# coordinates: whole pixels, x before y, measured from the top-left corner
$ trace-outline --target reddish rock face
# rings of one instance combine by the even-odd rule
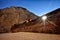
[[[45,16],[47,16],[47,20],[45,22],[45,26],[42,20],[42,15],[41,17],[37,16],[30,12],[26,9],[21,7],[15,7],[11,6],[13,7],[5,8],[0,10],[0,33],[11,32],[34,32],[43,33],[47,33],[60,34],[60,8],[55,10],[51,12],[46,14]]]
[[[25,20],[27,20],[31,19],[32,20],[37,19],[35,18],[39,17],[30,12],[26,9],[21,7],[16,7],[10,6],[12,7],[1,9],[0,10],[0,33],[9,32],[10,32],[12,26],[14,26],[16,24],[21,24],[25,22]],[[26,21],[26,22],[27,22],[28,21]]]
[[[41,18],[43,17],[38,17],[37,19],[33,20],[28,23],[21,24],[13,26],[14,27],[16,28],[12,28],[12,32],[22,32],[20,31],[25,32],[38,32],[39,34],[39,32],[43,33],[47,33],[60,34],[60,8],[58,9],[57,9],[45,15],[46,17],[47,15],[47,21],[46,19],[45,26]]]

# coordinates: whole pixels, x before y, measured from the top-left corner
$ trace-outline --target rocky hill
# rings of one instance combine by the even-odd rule
[[[30,12],[26,9],[22,7],[18,7],[10,6],[12,7],[1,9],[0,10],[0,33],[11,32],[36,32],[41,33],[39,32],[43,33],[47,33],[60,34],[60,26],[59,28],[60,24],[60,8],[57,9],[42,16],[41,17],[37,16],[31,12]],[[44,21],[43,23],[42,18],[43,16],[47,16],[47,20],[46,21],[44,26]]]
[[[17,26],[17,24],[21,24],[25,22],[27,23],[32,20],[36,19],[38,16],[37,16],[31,12],[30,12],[26,9],[22,7],[18,7],[10,6],[12,7],[1,9],[0,10],[0,33],[9,32],[10,32],[12,25],[13,27],[16,23]]]
[[[44,32],[49,33],[54,33],[58,34],[56,33],[60,34],[60,8],[59,8],[55,10],[53,10],[53,11],[46,14],[45,16],[47,16],[46,24],[44,29],[42,30],[46,29],[45,30]]]
[[[21,24],[13,26],[12,28],[12,32],[36,32],[41,33],[39,32],[43,33],[47,33],[60,34],[60,8],[57,9],[42,16],[37,18],[38,19],[33,20],[28,23]],[[42,20],[42,18],[43,16],[47,16],[47,21],[46,19],[45,26]]]

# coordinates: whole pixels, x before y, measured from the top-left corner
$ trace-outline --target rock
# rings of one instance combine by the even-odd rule
[[[37,18],[39,16],[37,16],[31,12],[30,12],[26,9],[22,7],[18,7],[10,6],[12,7],[1,9],[0,10],[0,33],[9,32],[10,32],[12,26],[16,24],[21,24],[25,22],[25,20],[29,20],[29,19],[33,20]]]
[[[60,34],[60,8],[57,9],[49,13],[45,14],[46,17],[47,15],[47,19],[44,26],[44,23],[41,18],[42,18],[42,16],[37,18],[36,19],[29,22],[30,23],[25,23],[13,26],[15,28],[12,28],[12,32],[32,32],[45,33],[58,34]],[[44,15],[43,14],[43,16],[44,16]]]
[[[5,33],[10,32],[14,33],[12,32],[31,32],[44,33],[56,34],[60,34],[60,8],[57,9],[42,16],[38,17],[40,16],[37,16],[31,12],[30,12],[26,9],[22,7],[18,7],[10,6],[12,7],[1,9],[0,10],[0,33]],[[46,20],[44,25],[44,22],[42,20],[42,18],[43,16],[47,16],[47,20]]]

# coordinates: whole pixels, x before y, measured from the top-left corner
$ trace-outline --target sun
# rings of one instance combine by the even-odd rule
[[[45,21],[47,18],[47,16],[43,16],[42,19],[43,20]]]

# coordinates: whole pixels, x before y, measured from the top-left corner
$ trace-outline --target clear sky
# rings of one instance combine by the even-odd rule
[[[58,8],[60,8],[60,1],[58,0],[0,0],[0,9],[3,8],[5,8],[11,6],[20,6],[25,8],[37,15],[40,16],[45,14],[49,12]]]

